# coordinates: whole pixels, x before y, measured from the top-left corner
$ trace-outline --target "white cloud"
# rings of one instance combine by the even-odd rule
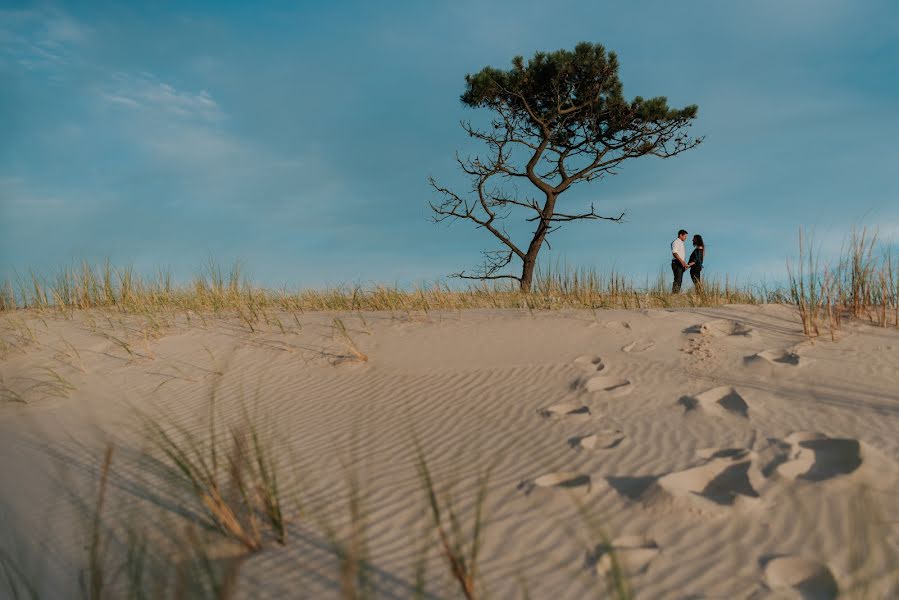
[[[108,103],[120,107],[139,110],[163,116],[171,116],[188,119],[197,119],[212,122],[224,119],[226,115],[208,91],[202,90],[195,92],[176,89],[173,85],[161,81],[150,73],[143,72],[139,74],[117,73],[112,77],[112,82],[103,86],[99,92],[100,97]]]
[[[101,93],[101,97],[108,102],[114,104],[119,104],[134,108],[140,108],[141,104],[137,101],[131,98],[113,93],[107,93]]]
[[[76,48],[88,42],[93,31],[88,27],[59,11],[42,9],[40,10],[10,10],[0,11],[0,60],[9,60],[29,70],[51,69],[71,64],[77,57]]]

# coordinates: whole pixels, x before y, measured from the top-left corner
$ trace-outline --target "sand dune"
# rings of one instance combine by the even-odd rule
[[[468,524],[474,512],[479,477],[489,470],[480,571],[493,597],[518,597],[524,584],[534,599],[595,597],[616,562],[639,598],[795,598],[890,597],[899,567],[899,382],[899,330],[848,321],[840,339],[805,342],[795,310],[782,306],[734,306],[721,309],[547,312],[474,310],[461,312],[279,315],[250,329],[240,318],[170,315],[155,329],[143,317],[88,311],[62,315],[19,313],[0,315],[0,456],[2,549],[22,555],[48,598],[76,586],[85,544],[83,502],[94,503],[105,442],[114,441],[115,454],[106,509],[109,518],[177,532],[203,509],[192,498],[169,491],[163,458],[149,449],[138,412],[205,436],[212,407],[222,433],[251,419],[274,450],[283,473],[283,494],[301,499],[305,515],[292,514],[286,546],[270,543],[241,563],[238,597],[340,597],[339,567],[317,515],[327,514],[336,532],[352,531],[347,505],[351,478],[364,498],[372,581],[380,597],[411,598],[428,520],[427,501],[418,472],[417,441],[440,492],[452,497],[461,520]],[[424,558],[432,597],[457,597],[434,543]],[[221,561],[241,554],[222,544]],[[336,331],[333,317],[341,318],[349,338]]]

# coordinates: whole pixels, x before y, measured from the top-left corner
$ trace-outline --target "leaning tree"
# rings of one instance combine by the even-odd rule
[[[461,169],[473,182],[469,193],[460,195],[429,177],[430,184],[440,195],[440,201],[430,203],[437,221],[462,219],[488,231],[502,244],[499,250],[484,251],[484,266],[474,273],[459,272],[455,276],[468,279],[517,279],[523,292],[530,290],[538,254],[548,236],[566,222],[587,219],[621,222],[625,215],[601,216],[592,204],[588,210],[560,210],[558,198],[577,182],[589,182],[615,173],[625,160],[650,155],[667,159],[698,145],[702,139],[688,136],[685,131],[698,113],[696,104],[680,109],[668,108],[666,97],[624,99],[619,78],[617,56],[600,45],[582,42],[572,51],[538,52],[526,64],[522,57],[514,57],[510,71],[487,67],[475,74],[466,75],[466,92],[460,97],[465,106],[489,108],[494,114],[489,127],[479,128],[463,121],[462,126],[470,136],[487,144],[489,156],[455,157]],[[526,246],[514,240],[503,223],[516,210],[535,227]],[[521,276],[502,272],[516,259],[522,262]],[[532,195],[518,193],[519,180],[532,190]]]

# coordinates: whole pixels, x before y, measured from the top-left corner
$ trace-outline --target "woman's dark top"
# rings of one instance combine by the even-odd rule
[[[690,266],[691,271],[699,271],[702,269],[702,265],[704,256],[704,249],[701,247],[696,247],[692,252],[689,258],[688,263],[695,263],[691,268]]]

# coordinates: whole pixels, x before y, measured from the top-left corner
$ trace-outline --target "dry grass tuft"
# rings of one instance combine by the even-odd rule
[[[486,499],[488,482],[492,471],[490,467],[478,477],[478,488],[474,506],[474,513],[468,527],[464,527],[450,493],[440,494],[436,488],[421,447],[416,442],[419,478],[426,495],[428,508],[440,543],[440,550],[452,577],[456,581],[463,596],[468,600],[487,596],[479,582],[479,553],[481,548],[484,525],[483,509]]]
[[[347,329],[342,319],[335,317],[332,321],[332,334],[340,339],[344,345],[349,355],[343,359],[359,362],[367,362],[369,358],[365,353],[361,351]]]
[[[799,311],[804,334],[810,336],[815,336],[819,335],[818,321],[822,307],[821,303],[828,295],[820,278],[816,253],[804,243],[803,229],[800,229],[798,238],[799,242],[799,255],[797,268],[788,260],[787,265],[791,296]]]
[[[213,401],[211,401],[208,432],[205,439],[199,439],[197,435],[178,425],[166,426],[148,417],[144,418],[151,440],[162,451],[189,491],[202,507],[212,526],[227,536],[239,542],[249,551],[259,550],[264,543],[263,523],[267,524],[273,537],[281,544],[285,544],[287,532],[279,485],[278,466],[268,448],[261,439],[255,425],[246,417],[241,427],[232,428],[222,439],[217,435]]]
[[[899,265],[894,258],[890,245],[884,246],[881,254],[877,255],[877,234],[862,228],[852,230],[848,243],[834,265],[821,264],[811,244],[807,242],[801,228],[799,234],[799,259],[796,267],[788,261],[788,266],[791,301],[798,307],[804,333],[812,337],[820,335],[819,323],[826,318],[831,337],[835,340],[835,332],[840,330],[845,316],[866,319],[883,327],[890,325],[899,326]]]

